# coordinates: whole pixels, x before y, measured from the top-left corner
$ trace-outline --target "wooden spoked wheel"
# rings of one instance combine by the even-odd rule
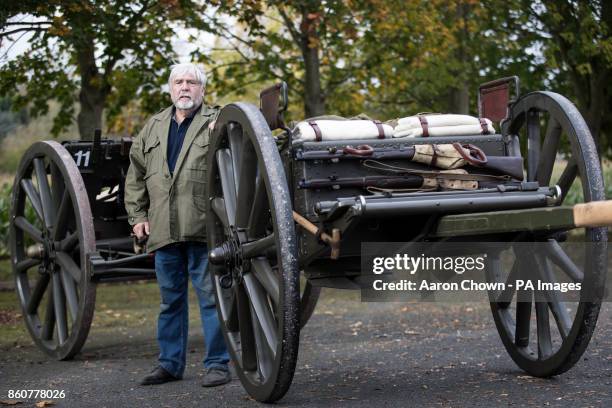
[[[577,362],[587,347],[595,327],[604,290],[606,268],[607,228],[583,228],[566,231],[518,236],[514,240],[540,242],[536,246],[543,250],[533,251],[525,244],[515,244],[513,252],[514,261],[508,263],[511,267],[503,268],[499,258],[490,258],[489,280],[514,284],[512,289],[506,289],[505,293],[491,293],[495,298],[504,300],[491,303],[494,319],[503,343],[513,360],[524,370],[534,376],[547,377],[565,372]],[[548,92],[533,92],[522,97],[511,107],[510,118],[504,125],[502,132],[507,136],[515,136],[528,145],[524,156],[527,181],[539,181],[540,186],[560,186],[559,205],[578,201],[595,201],[605,199],[602,174],[594,142],[586,123],[574,105],[561,95]],[[557,290],[516,291],[516,281],[530,279],[534,281],[556,282],[562,278],[568,282],[580,282],[580,301],[563,300]],[[573,245],[579,253],[567,253],[563,241]]]
[[[10,221],[10,250],[17,291],[26,325],[37,346],[47,354],[59,360],[69,359],[79,351],[87,337],[93,315],[95,300],[95,285],[89,278],[87,271],[87,254],[95,251],[95,239],[91,211],[87,194],[81,175],[69,152],[59,143],[52,141],[34,143],[25,153],[20,163],[13,187]]]
[[[283,397],[291,384],[297,359],[300,328],[300,299],[297,245],[290,196],[285,174],[275,141],[264,118],[256,107],[249,104],[238,103],[225,106],[221,111],[211,138],[208,167],[209,198],[207,216],[207,230],[209,254],[217,304],[223,332],[237,373],[247,392],[258,401],[271,402]]]

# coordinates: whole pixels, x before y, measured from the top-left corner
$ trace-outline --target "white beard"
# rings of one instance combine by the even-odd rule
[[[193,108],[195,104],[194,100],[192,99],[191,99],[184,101],[180,99],[175,102],[175,106],[177,109],[184,110],[189,110]]]

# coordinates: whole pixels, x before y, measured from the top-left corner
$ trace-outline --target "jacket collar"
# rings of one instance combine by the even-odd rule
[[[174,171],[175,175],[179,169],[190,146],[203,124],[216,112],[211,106],[202,104],[202,106],[193,118],[186,135],[183,144],[186,148],[181,148]],[[168,174],[167,156],[168,134],[170,123],[175,106],[171,105],[153,116],[152,119],[161,123],[155,126],[157,136],[160,141],[161,149],[163,157],[163,171]]]
[[[169,122],[174,112],[174,106],[172,105],[164,109],[156,114],[152,117],[154,120],[161,121],[167,121]],[[198,112],[194,115],[194,119],[199,116],[205,116],[207,117],[213,115],[215,111],[212,107],[202,104],[202,105]]]

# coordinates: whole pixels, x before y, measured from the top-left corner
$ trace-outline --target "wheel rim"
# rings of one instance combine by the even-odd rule
[[[522,236],[520,240],[544,241],[546,248],[545,254],[535,254],[517,244],[514,249],[515,265],[522,267],[502,272],[499,260],[494,257],[490,258],[489,280],[511,282],[521,278],[518,270],[529,270],[545,280],[554,281],[553,269],[563,272],[574,281],[583,283],[579,301],[573,304],[562,301],[554,291],[542,291],[532,294],[512,295],[512,302],[491,302],[494,319],[502,340],[511,357],[520,367],[532,375],[547,376],[559,374],[571,368],[579,359],[588,345],[595,326],[604,291],[607,241],[607,232],[605,228],[587,228],[572,232],[570,239],[587,243],[581,266],[566,260],[567,255],[559,243],[567,235],[557,233],[552,236]],[[603,179],[594,143],[586,123],[573,104],[559,94],[545,92],[534,92],[523,97],[512,107],[510,120],[503,125],[505,135],[523,135],[528,141],[525,167],[528,181],[538,181],[541,186],[556,185],[561,186],[561,197],[559,205],[567,201],[568,192],[576,179],[582,186],[582,201],[595,201],[604,199]],[[555,168],[560,165],[556,159],[564,144],[569,146],[567,162],[561,164],[562,170]]]
[[[210,146],[208,179],[209,193],[207,227],[211,267],[220,320],[226,341],[238,375],[247,392],[257,400],[270,402],[281,398],[289,388],[295,368],[299,338],[299,272],[297,262],[297,251],[290,196],[278,150],[266,122],[256,107],[248,104],[237,103],[224,107],[219,115]],[[221,282],[231,282],[231,288],[224,288]]]
[[[95,250],[95,239],[91,212],[85,187],[79,171],[70,154],[61,144],[53,141],[35,143],[25,152],[17,172],[13,189],[10,223],[10,240],[11,258],[17,291],[26,325],[37,346],[47,354],[57,359],[69,359],[80,350],[87,336],[93,315],[95,299],[95,286],[88,278],[86,271],[87,255]]]

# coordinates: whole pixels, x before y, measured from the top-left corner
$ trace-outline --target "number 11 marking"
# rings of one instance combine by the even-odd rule
[[[76,165],[81,168],[81,160],[84,159],[83,167],[88,167],[89,163],[90,155],[90,151],[82,152],[84,151],[80,150],[75,153],[76,159]]]

